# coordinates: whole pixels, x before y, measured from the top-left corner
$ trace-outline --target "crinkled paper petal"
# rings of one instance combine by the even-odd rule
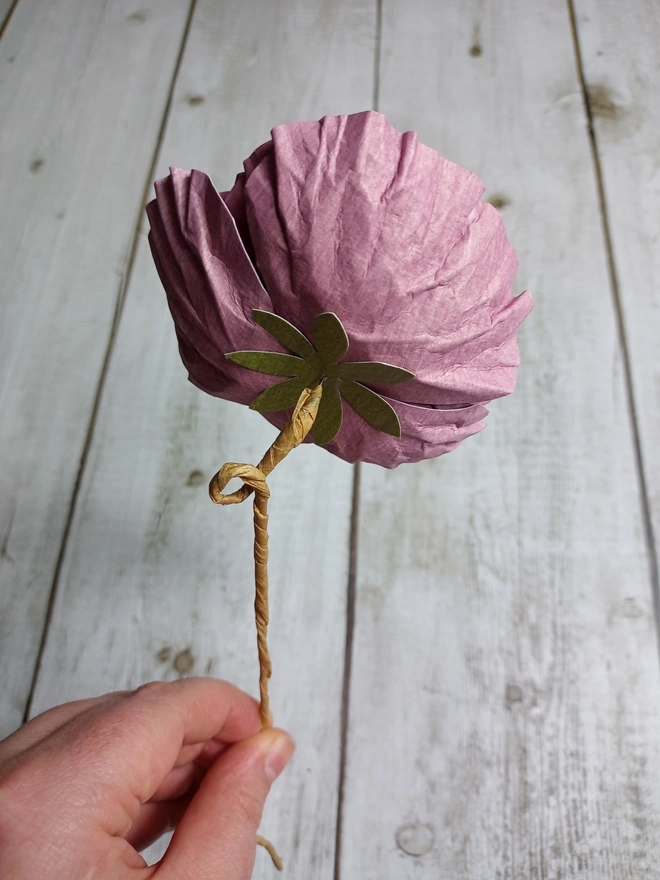
[[[251,312],[254,307],[272,311],[272,303],[254,270],[231,214],[207,175],[200,172],[171,169],[170,175],[155,184],[157,198],[146,207],[151,227],[149,239],[153,257],[166,293],[176,329],[182,358],[193,383],[208,393],[249,405],[259,392],[272,384],[270,378],[248,370],[226,359],[225,354],[231,351],[253,348],[278,349],[271,337],[254,323]]]

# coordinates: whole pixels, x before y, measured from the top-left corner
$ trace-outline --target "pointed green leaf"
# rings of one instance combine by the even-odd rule
[[[249,351],[237,351],[225,355],[227,359],[242,366],[258,372],[274,376],[301,377],[308,366],[303,359],[289,355],[269,352]]]
[[[288,409],[295,406],[302,392],[306,386],[304,379],[295,377],[270,387],[260,394],[251,405],[251,409],[260,412],[271,412]]]
[[[405,369],[384,363],[376,362],[350,362],[339,365],[338,369],[339,377],[376,384],[395,384],[404,382],[414,378],[415,374]]]
[[[340,392],[349,405],[370,425],[376,429],[396,437],[401,437],[401,426],[397,415],[393,408],[378,394],[352,380],[343,380],[340,384]]]
[[[315,358],[316,354],[312,345],[296,327],[276,314],[260,310],[254,309],[252,313],[254,321],[285,347],[306,360]]]
[[[324,386],[318,413],[311,430],[314,441],[319,445],[324,445],[330,442],[337,434],[341,426],[343,417],[341,396],[336,388]]]
[[[334,365],[348,352],[349,342],[346,332],[339,318],[333,312],[319,314],[314,321],[312,329],[312,336],[316,350],[324,365]]]

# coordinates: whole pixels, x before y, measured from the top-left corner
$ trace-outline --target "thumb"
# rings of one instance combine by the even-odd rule
[[[156,874],[157,880],[247,880],[251,877],[256,851],[256,835],[266,798],[272,783],[285,767],[295,748],[294,742],[284,730],[270,729],[228,747],[209,769],[177,828],[166,854]]]

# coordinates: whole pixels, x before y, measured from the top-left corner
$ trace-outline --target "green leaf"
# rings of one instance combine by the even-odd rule
[[[316,350],[324,365],[334,365],[348,352],[349,342],[346,332],[339,318],[333,313],[328,312],[318,315],[313,322],[312,336]]]
[[[341,426],[343,417],[341,396],[338,389],[325,385],[323,391],[317,416],[311,430],[312,435],[317,445],[325,445],[334,439]]]
[[[413,378],[415,374],[402,368],[379,362],[350,362],[338,365],[338,373],[341,378],[349,379],[376,384],[395,384],[408,381]]]
[[[378,394],[352,380],[343,380],[340,385],[341,394],[350,406],[370,425],[376,429],[396,437],[401,437],[401,426],[397,415],[393,408]]]
[[[271,412],[288,409],[295,406],[302,392],[306,386],[305,380],[300,378],[295,377],[270,387],[260,394],[251,405],[250,408],[259,412]]]
[[[260,310],[254,309],[252,313],[254,321],[285,347],[301,357],[308,360],[316,358],[316,353],[312,345],[296,327],[276,314]]]
[[[301,377],[307,367],[305,360],[291,355],[270,352],[248,351],[237,351],[225,355],[226,358],[237,364],[258,372],[274,376]]]

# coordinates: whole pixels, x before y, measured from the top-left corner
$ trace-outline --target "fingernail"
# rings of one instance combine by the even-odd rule
[[[269,732],[270,738],[268,742],[264,744],[267,754],[265,765],[266,776],[272,784],[285,768],[295,750],[295,744],[292,738],[286,732],[279,730],[273,730]]]

